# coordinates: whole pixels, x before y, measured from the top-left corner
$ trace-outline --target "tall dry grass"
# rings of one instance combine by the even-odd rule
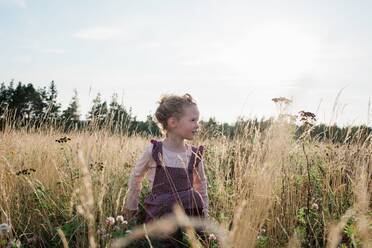
[[[371,243],[372,145],[368,142],[358,142],[335,144],[326,141],[318,142],[310,137],[294,140],[295,124],[280,118],[264,132],[253,126],[243,126],[233,139],[222,137],[195,140],[194,144],[203,144],[207,147],[205,161],[209,184],[210,210],[211,222],[203,223],[184,217],[181,213],[162,223],[155,223],[155,228],[149,226],[146,230],[142,225],[136,230],[135,225],[140,223],[141,214],[127,225],[111,227],[106,224],[106,217],[120,214],[127,188],[128,176],[135,161],[148,144],[149,137],[116,135],[104,130],[84,132],[73,131],[67,135],[53,129],[31,130],[7,128],[0,135],[0,222],[12,225],[14,238],[29,246],[54,247],[64,246],[77,247],[110,247],[116,238],[125,237],[115,244],[123,244],[134,237],[145,236],[142,245],[151,243],[149,238],[163,229],[180,225],[187,227],[204,225],[219,237],[221,247],[337,247],[343,244],[358,247],[371,247]],[[198,242],[191,235],[191,242],[196,246]],[[210,241],[209,247],[217,247],[216,242]],[[132,235],[124,231],[133,229]],[[7,236],[1,236],[0,240],[6,240]]]

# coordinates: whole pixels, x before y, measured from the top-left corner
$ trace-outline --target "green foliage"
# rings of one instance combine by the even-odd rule
[[[99,92],[96,97],[96,98],[93,99],[93,101],[91,109],[88,114],[87,119],[88,120],[93,122],[95,121],[99,123],[100,124],[102,124],[106,118],[107,117],[108,109],[106,101],[103,101],[102,103],[101,95]]]
[[[341,144],[346,143],[357,143],[362,144],[365,142],[370,142],[368,138],[372,133],[372,128],[364,125],[348,127],[339,127],[335,125],[329,126],[322,124],[318,124],[320,125],[312,126],[310,134],[313,139],[319,141],[329,141],[333,143]],[[295,136],[297,139],[302,136],[305,130],[305,126],[299,126],[296,130]]]
[[[90,126],[107,129],[115,133],[119,133],[130,135],[137,133],[144,135],[160,136],[161,132],[158,126],[153,120],[150,114],[145,121],[138,121],[135,116],[132,116],[131,109],[127,110],[122,103],[118,103],[118,94],[114,94],[109,104],[103,100],[101,95],[98,93],[87,116],[87,121],[80,121],[78,97],[76,89],[68,107],[60,113],[61,104],[57,102],[58,93],[55,81],[50,82],[48,89],[44,88],[35,89],[31,83],[26,85],[20,82],[14,88],[14,81],[10,81],[8,87],[3,82],[0,86],[0,130],[4,128],[6,118],[13,117],[17,120],[12,123],[15,123],[20,127],[33,124],[33,127],[38,127],[43,124],[53,122],[56,127],[63,127],[63,131],[67,131],[86,128]],[[254,136],[255,132],[262,132],[271,126],[273,119],[250,120],[246,120],[239,118],[234,124],[222,123],[217,122],[215,118],[211,118],[207,121],[201,121],[201,137],[206,139],[210,138],[227,137],[231,139],[237,136],[244,134],[247,129],[252,130],[251,135]],[[310,131],[311,138],[321,141],[330,141],[336,143],[369,142],[368,137],[372,132],[372,128],[366,126],[346,127],[328,126],[321,124],[312,127]],[[302,136],[305,130],[305,126],[298,126],[294,135],[297,139]]]
[[[79,234],[82,232],[84,233],[86,230],[84,229],[86,229],[84,224],[82,224],[83,221],[80,217],[76,216],[75,216],[71,219],[66,221],[60,228],[63,232],[70,246],[73,246],[74,242],[76,242]]]
[[[74,122],[78,122],[80,120],[79,105],[78,94],[75,88],[74,90],[74,94],[70,103],[68,107],[63,112],[61,117],[64,121],[72,123]]]
[[[62,130],[66,132],[79,129],[85,129],[90,127],[109,130],[114,133],[119,133],[129,135],[136,133],[147,135],[158,136],[161,134],[160,130],[149,114],[145,121],[137,121],[135,116],[132,116],[131,109],[127,110],[122,103],[118,103],[118,95],[115,93],[112,97],[110,104],[103,100],[99,93],[93,101],[91,109],[88,114],[87,121],[80,120],[78,92],[74,89],[74,94],[68,107],[60,113],[61,104],[57,102],[58,91],[55,82],[51,81],[48,89],[44,88],[35,89],[31,83],[25,85],[20,81],[15,88],[12,80],[7,87],[4,82],[0,86],[0,130],[4,129],[6,124],[10,119],[14,128],[29,126],[37,128],[47,124],[49,127],[52,123],[57,128],[62,127]]]
[[[148,115],[145,122],[141,121],[137,121],[135,117],[131,122],[128,130],[128,134],[130,135],[135,134],[148,135],[153,137],[154,136],[160,136],[161,134],[160,128],[158,126],[153,119],[151,115]]]
[[[61,105],[60,103],[57,103],[57,92],[56,85],[53,80],[51,82],[45,96],[47,105],[46,108],[46,118],[50,121],[56,120],[59,118],[59,114]]]
[[[256,243],[256,247],[260,248],[267,247],[269,239],[269,237],[265,235],[259,235],[257,238]]]
[[[354,218],[350,218],[347,223],[343,230],[342,240],[341,241],[341,245],[349,248],[357,248],[362,247],[360,241],[356,236],[356,222]]]

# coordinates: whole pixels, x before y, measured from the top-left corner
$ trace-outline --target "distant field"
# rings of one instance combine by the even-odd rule
[[[221,137],[194,140],[193,145],[202,144],[206,146],[205,163],[209,182],[210,216],[215,223],[215,234],[221,241],[219,245],[211,239],[208,246],[216,247],[372,247],[372,146],[370,142],[353,142],[348,144],[315,141],[305,133],[301,139],[293,139],[294,125],[284,121],[278,121],[264,132],[258,132],[255,128],[243,127],[233,139]],[[127,237],[143,217],[143,210],[127,224],[109,226],[106,221],[107,217],[119,215],[126,194],[128,178],[131,168],[149,141],[151,137],[113,135],[104,131],[63,134],[57,131],[30,131],[6,129],[0,136],[0,222],[12,225],[12,231],[0,236],[0,248],[12,240],[26,246],[43,247],[109,247],[116,238]],[[148,243],[146,238],[131,245],[147,247]],[[191,238],[189,242],[196,248],[198,242]],[[142,199],[147,189],[145,181]]]

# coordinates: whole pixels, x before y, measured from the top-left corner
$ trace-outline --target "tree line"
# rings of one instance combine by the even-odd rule
[[[66,132],[74,130],[89,130],[93,131],[101,129],[107,129],[113,132],[129,135],[138,134],[157,136],[161,136],[161,131],[150,114],[143,122],[133,115],[131,108],[125,107],[123,103],[119,101],[117,93],[113,93],[110,103],[104,100],[99,92],[93,100],[89,111],[84,121],[81,117],[78,94],[79,93],[75,90],[70,102],[66,109],[61,110],[61,105],[57,100],[58,93],[56,83],[52,80],[47,87],[43,87],[35,88],[32,83],[25,84],[21,82],[15,83],[13,79],[7,84],[3,82],[0,86],[0,131],[6,127],[19,128],[33,128],[54,127]],[[234,124],[222,123],[217,122],[215,118],[210,118],[206,121],[201,121],[201,135],[207,138],[223,136],[230,138],[243,133],[245,129],[250,129],[250,133],[261,132],[270,127],[274,120],[273,118],[259,120],[255,119],[247,120],[239,117]],[[310,133],[311,137],[320,141],[342,142],[367,141],[372,133],[372,128],[365,126],[339,127],[335,125],[329,126],[322,124],[312,126]],[[298,139],[303,135],[306,130],[303,125],[297,125],[295,129],[294,137]],[[312,113],[301,111],[304,113]]]
[[[53,126],[67,132],[72,130],[89,129],[94,130],[107,128],[115,132],[130,134],[137,133],[153,135],[160,135],[160,130],[149,114],[145,121],[138,121],[136,117],[132,113],[131,109],[127,109],[118,99],[118,95],[114,92],[110,102],[103,100],[100,93],[93,99],[91,107],[85,119],[81,117],[78,93],[75,89],[71,100],[66,109],[61,110],[61,105],[57,100],[58,93],[55,81],[51,81],[47,87],[41,87],[37,88],[31,83],[25,84],[21,82],[15,83],[13,79],[7,85],[3,82],[0,86],[0,128],[3,129],[7,126],[14,128],[40,128]]]

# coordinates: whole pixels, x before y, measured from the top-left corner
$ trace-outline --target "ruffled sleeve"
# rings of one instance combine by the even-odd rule
[[[138,208],[139,195],[141,191],[141,183],[145,175],[149,168],[149,164],[152,157],[152,149],[153,145],[151,143],[151,145],[147,147],[145,151],[142,155],[136,162],[134,167],[132,170],[128,184],[128,189],[124,206],[124,208],[131,210],[137,210]]]
[[[201,159],[198,166],[194,168],[193,179],[194,189],[200,193],[204,202],[204,205],[203,212],[205,216],[208,216],[209,201],[208,194],[208,185],[204,167],[204,161],[201,157]]]

